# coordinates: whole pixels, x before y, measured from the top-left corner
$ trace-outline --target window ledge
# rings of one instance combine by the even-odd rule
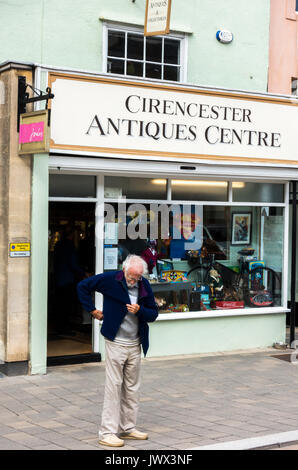
[[[139,20],[135,20],[131,18],[127,18],[127,19],[123,17],[119,21],[119,16],[115,17],[113,17],[110,15],[104,15],[104,14],[99,17],[99,21],[109,23],[121,25],[127,27],[131,26],[144,29],[144,23],[140,22]],[[179,25],[173,24],[172,26],[171,24],[170,34],[176,34],[174,33],[185,34],[193,34],[193,30],[190,29],[186,27]]]
[[[255,315],[276,314],[290,312],[290,309],[285,308],[281,307],[269,307],[267,308],[262,308],[240,309],[222,310],[218,311],[214,310],[199,312],[171,313],[159,314],[157,321],[174,320],[199,319],[202,318],[216,318],[231,317],[235,316],[235,317]]]

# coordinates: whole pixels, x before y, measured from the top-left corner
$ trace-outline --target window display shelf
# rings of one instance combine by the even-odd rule
[[[197,319],[210,318],[215,318],[222,317],[220,318],[228,317],[258,315],[278,314],[290,312],[290,309],[281,307],[270,307],[272,308],[252,309],[254,308],[242,309],[224,310],[218,311],[214,310],[210,310],[202,312],[170,313],[165,313],[159,314],[156,321],[175,320]]]
[[[158,315],[156,321],[169,321],[176,320],[199,319],[217,318],[220,317],[231,317],[250,316],[276,314],[286,313],[290,312],[290,309],[279,307],[273,307],[271,308],[265,308],[260,311],[260,309],[252,309],[252,308],[244,310],[245,309],[234,310],[236,309],[223,311],[209,310],[208,313],[206,312],[169,313],[165,313]],[[101,326],[104,320],[94,320]]]
[[[179,290],[189,290],[191,289],[192,281],[182,281],[180,282],[160,282],[150,283],[153,292],[167,292],[170,290],[178,291]]]

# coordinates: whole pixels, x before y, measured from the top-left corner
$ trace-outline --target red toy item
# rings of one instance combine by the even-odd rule
[[[244,308],[244,301],[231,301],[225,300],[227,301],[217,301],[215,302],[216,306],[216,309],[233,309]]]
[[[157,258],[158,260],[160,256],[158,253],[156,249],[157,244],[156,240],[150,240],[148,243],[148,247],[142,252],[141,257],[146,261],[148,268],[149,275],[150,274],[152,274],[153,270],[157,263]]]

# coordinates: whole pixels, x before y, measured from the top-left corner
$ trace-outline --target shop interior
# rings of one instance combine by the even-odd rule
[[[94,239],[95,217],[95,203],[81,202],[49,202],[49,220],[48,259],[49,264],[48,287],[48,347],[47,354],[49,358],[82,354],[88,354],[92,352],[92,321],[90,315],[84,311],[78,300],[76,292],[76,284],[85,277],[95,273],[95,248]]]

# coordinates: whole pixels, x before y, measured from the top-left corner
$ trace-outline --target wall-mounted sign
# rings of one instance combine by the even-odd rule
[[[51,133],[51,150],[78,154],[78,152],[109,156],[121,155],[126,158],[133,156],[151,158],[199,159],[272,163],[298,163],[297,141],[298,101],[294,99],[227,91],[211,90],[175,85],[171,86],[167,85],[86,76],[64,75],[53,72],[50,76],[50,84],[55,94],[55,99],[52,104]]]
[[[30,113],[20,114],[19,144],[19,154],[46,153],[49,151],[49,138],[48,115],[48,110],[43,110]]]
[[[233,35],[230,31],[224,30],[219,30],[218,32],[217,30],[216,36],[217,40],[222,43],[226,43],[227,44],[232,42],[233,40]]]
[[[30,243],[26,243],[28,242],[24,243],[10,243],[9,251],[10,257],[29,257],[31,252],[31,250]]]
[[[170,25],[171,4],[171,0],[146,0],[145,20],[144,31],[144,36],[149,36],[167,34],[169,33]]]

